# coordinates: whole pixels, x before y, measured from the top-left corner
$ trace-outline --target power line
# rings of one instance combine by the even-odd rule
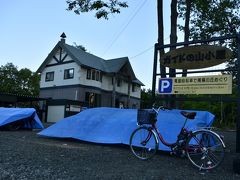
[[[154,46],[152,46],[148,48],[139,53],[134,56],[130,57],[130,59],[133,59],[137,57],[142,55],[143,54],[144,54],[152,49]],[[164,40],[164,42],[169,39],[170,39],[170,35],[168,38],[167,36]],[[178,33],[181,31],[179,30],[177,33]]]
[[[144,54],[154,48],[154,45],[150,47],[137,54],[134,56],[130,57],[130,59],[133,59]],[[164,39],[164,41],[170,38],[171,37],[168,37]]]
[[[132,17],[131,17],[127,23],[117,35],[111,42],[110,44],[103,54],[104,55],[105,55],[117,40],[125,30],[132,21],[134,18],[145,4],[147,1],[148,0],[143,0],[143,2],[135,12]]]
[[[142,55],[143,54],[144,54],[149,51],[153,49],[154,46],[152,46],[139,53],[134,56],[130,57],[130,59],[133,59],[137,57]]]

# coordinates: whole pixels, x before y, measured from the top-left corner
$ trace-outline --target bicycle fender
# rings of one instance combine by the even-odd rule
[[[216,132],[210,130],[204,129],[200,129],[202,130],[197,130],[192,132],[192,133],[201,132],[202,131],[211,133],[217,136],[220,140],[224,148],[226,148],[225,144],[222,139]]]

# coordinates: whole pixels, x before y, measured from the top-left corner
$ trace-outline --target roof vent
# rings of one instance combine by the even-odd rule
[[[65,43],[65,40],[66,36],[64,32],[63,32],[60,37],[61,37],[61,42]]]

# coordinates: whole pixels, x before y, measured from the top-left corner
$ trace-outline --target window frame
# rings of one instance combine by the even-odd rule
[[[94,69],[93,68],[91,72],[91,76],[92,78],[90,79],[95,80],[96,80],[96,70]]]
[[[132,85],[132,92],[136,92],[136,86],[133,82]]]
[[[73,79],[74,77],[74,68],[70,68],[68,69],[64,69],[64,79]],[[73,70],[72,76],[69,75],[71,75],[70,71]]]
[[[55,81],[54,80],[54,71],[49,71],[51,72],[46,72],[45,77],[45,82]],[[49,74],[50,78],[47,78]],[[52,77],[52,78],[51,79],[51,77]]]
[[[121,79],[117,79],[117,87],[121,87],[122,85],[122,80]]]
[[[92,69],[87,69],[87,72],[86,79],[91,79],[91,73],[92,75],[91,70]]]

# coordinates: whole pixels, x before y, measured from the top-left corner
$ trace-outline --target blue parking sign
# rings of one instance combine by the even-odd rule
[[[164,78],[166,79],[160,79],[159,82],[159,93],[171,93],[172,91],[172,85],[173,87],[172,79],[168,78]]]

